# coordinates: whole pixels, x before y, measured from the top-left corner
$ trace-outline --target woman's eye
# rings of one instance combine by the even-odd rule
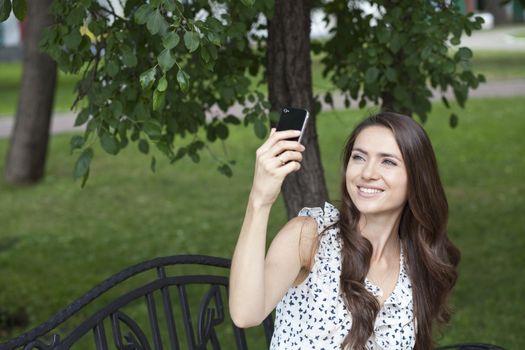
[[[383,163],[390,166],[395,166],[398,164],[393,161],[389,159],[385,159],[384,161],[383,159]]]
[[[352,156],[353,161],[354,160],[364,160],[364,158],[359,155],[355,154]]]

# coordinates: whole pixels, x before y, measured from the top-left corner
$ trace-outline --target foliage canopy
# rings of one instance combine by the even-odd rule
[[[79,110],[75,125],[86,125],[85,134],[71,138],[71,151],[79,153],[74,172],[75,177],[87,180],[91,161],[94,155],[93,142],[98,141],[107,153],[116,155],[131,142],[135,142],[140,153],[149,154],[152,145],[174,162],[186,156],[198,163],[201,151],[211,142],[227,140],[231,124],[253,124],[255,134],[262,139],[266,135],[268,116],[274,119],[277,114],[268,112],[270,106],[265,96],[256,89],[252,81],[265,66],[265,57],[267,21],[260,18],[272,19],[274,4],[272,0],[257,1],[209,0],[182,1],[174,0],[121,0],[122,9],[115,9],[111,1],[83,0],[75,1],[55,0],[51,10],[59,20],[43,34],[41,46],[58,64],[59,69],[69,73],[82,73],[76,88],[78,96],[73,106]],[[358,100],[361,108],[369,102],[409,114],[416,113],[424,122],[431,108],[432,89],[442,92],[451,87],[458,104],[463,108],[469,91],[485,80],[483,76],[474,74],[471,68],[472,50],[462,46],[451,56],[451,45],[459,45],[461,36],[481,28],[482,19],[462,14],[452,1],[440,0],[367,0],[368,4],[376,9],[376,15],[365,13],[357,1],[334,0],[330,2],[314,2],[314,7],[323,9],[327,20],[334,16],[337,23],[327,41],[312,43],[313,51],[323,54],[324,74],[329,77],[338,93],[342,93],[348,107],[351,99]],[[26,16],[26,0],[0,0],[0,20],[7,18],[12,6],[17,16]],[[215,156],[219,171],[228,176],[232,174],[231,165],[235,163],[226,154]],[[244,106],[242,119],[226,112],[236,104]],[[453,128],[458,122],[457,115],[451,112],[450,124]],[[332,92],[324,95],[325,102],[333,103]],[[152,155],[151,166],[154,172],[156,161]],[[450,109],[449,101],[442,96],[443,103]]]
[[[345,94],[347,106],[351,99],[359,100],[359,107],[363,108],[368,100],[376,104],[382,102],[384,107],[409,114],[416,113],[424,122],[431,109],[432,89],[444,92],[451,86],[458,104],[463,108],[467,99],[469,88],[475,89],[485,78],[472,72],[471,59],[473,55],[472,50],[462,46],[451,56],[449,52],[451,45],[459,45],[462,34],[471,35],[473,30],[480,29],[483,22],[481,17],[474,18],[473,14],[463,15],[459,13],[458,8],[445,1],[430,1],[426,0],[406,1],[375,0],[369,2],[377,8],[377,15],[365,14],[359,6],[348,6],[343,2],[332,2],[326,5],[324,9],[328,16],[333,14],[337,19],[337,25],[334,29],[332,38],[323,44],[316,45],[314,49],[325,53],[322,61],[325,67],[324,75],[329,75],[334,85]],[[453,112],[450,117],[450,123],[453,128],[457,123],[457,117]],[[442,95],[442,102],[450,109],[448,100]],[[329,94],[328,102],[332,99]]]

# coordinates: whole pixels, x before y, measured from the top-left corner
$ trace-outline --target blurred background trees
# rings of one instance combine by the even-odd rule
[[[310,109],[311,116],[304,142],[307,148],[303,170],[288,177],[283,187],[284,199],[290,217],[305,205],[321,205],[328,197],[318,145],[315,118],[321,107],[320,99],[329,105],[334,101],[332,91],[314,98],[311,77],[311,49],[320,56],[325,68],[323,74],[336,88],[334,93],[342,95],[348,107],[353,101],[361,108],[371,104],[417,116],[424,122],[431,108],[432,90],[444,92],[451,87],[459,105],[464,106],[469,90],[477,87],[485,78],[471,70],[472,51],[462,46],[453,55],[449,54],[450,45],[458,45],[462,34],[481,28],[482,20],[462,11],[456,2],[371,0],[365,3],[373,12],[364,11],[362,2],[345,1],[321,2],[301,0],[292,5],[284,1],[199,1],[151,0],[105,1],[85,0],[75,2],[56,0],[52,2],[29,2],[28,48],[41,34],[41,46],[63,72],[81,75],[76,88],[77,98],[73,105],[78,114],[74,125],[85,125],[85,134],[71,138],[71,148],[78,156],[73,175],[86,183],[94,153],[93,142],[98,142],[107,153],[116,155],[131,143],[147,155],[154,146],[173,163],[187,156],[197,163],[209,143],[227,140],[230,126],[241,123],[253,126],[255,135],[264,139],[270,123],[279,118],[277,113],[284,105]],[[17,121],[9,152],[6,176],[11,183],[35,182],[43,176],[49,120],[46,112],[52,103],[54,67],[41,56],[36,60],[25,59],[24,71],[35,69],[48,75],[37,79],[42,85],[22,84]],[[328,39],[310,44],[310,12],[321,9],[326,22],[333,24]],[[218,171],[231,177],[234,161],[226,153],[216,156]],[[54,24],[47,22],[45,31],[35,30],[39,18],[32,19],[35,7],[40,5],[39,14],[60,19]],[[13,9],[23,7],[24,0],[12,0]],[[8,14],[10,0],[3,0],[1,9]],[[450,124],[455,127],[459,116],[451,112]],[[268,92],[262,91],[257,85],[267,82]],[[155,170],[156,158],[152,154],[150,165]],[[443,96],[443,103],[449,108],[449,101]],[[42,112],[42,118],[29,117]],[[238,113],[230,113],[235,106]]]

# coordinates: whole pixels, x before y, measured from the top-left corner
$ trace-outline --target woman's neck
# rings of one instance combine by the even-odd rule
[[[359,223],[359,227],[362,235],[370,241],[373,247],[373,251],[371,259],[371,263],[386,259],[397,259],[399,256],[399,250],[400,248],[398,230],[399,227],[400,215],[362,215]]]

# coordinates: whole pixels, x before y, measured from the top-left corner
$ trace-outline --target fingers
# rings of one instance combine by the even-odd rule
[[[276,131],[273,127],[268,138],[259,149],[262,153],[266,152],[277,143],[283,140],[289,139],[296,138],[300,136],[300,131],[296,130],[292,130]]]
[[[291,151],[302,152],[304,151],[305,147],[298,142],[296,141],[284,141],[284,140],[278,142],[271,147],[268,151],[269,156],[272,157],[276,156],[287,151]]]
[[[302,153],[298,151],[286,151],[275,157],[283,164],[280,165],[283,165],[288,162],[293,161],[301,162],[303,159]]]
[[[298,171],[301,167],[300,163],[296,161],[291,161],[278,168],[276,171],[278,174],[284,177],[292,172]]]

